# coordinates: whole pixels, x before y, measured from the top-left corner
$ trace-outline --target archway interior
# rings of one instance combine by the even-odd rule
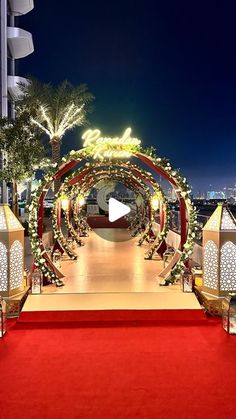
[[[139,197],[143,195],[144,201],[144,209],[146,210],[148,218],[150,219],[151,215],[150,195],[158,192],[160,196],[161,202],[164,201],[164,196],[163,192],[155,182],[151,175],[149,174],[145,184],[143,178],[140,179],[140,173],[136,166],[132,165],[127,166],[123,164],[121,167],[113,167],[101,165],[97,165],[85,170],[86,174],[82,179],[81,176],[83,171],[79,170],[79,173],[74,174],[67,179],[65,181],[61,189],[62,194],[66,193],[67,194],[76,196],[79,192],[80,195],[90,189],[95,183],[105,179],[110,179],[117,180],[129,187],[137,193]],[[71,191],[68,187],[68,184],[71,188]],[[151,193],[148,187],[148,185],[151,189]],[[142,224],[142,220],[140,220],[140,224]]]

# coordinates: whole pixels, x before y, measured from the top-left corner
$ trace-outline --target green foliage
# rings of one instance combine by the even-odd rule
[[[11,121],[4,119],[0,119],[0,149],[6,150],[8,154],[8,160],[7,167],[0,172],[0,178],[9,182],[13,181],[20,182],[32,176],[34,171],[34,166],[42,160],[44,153],[44,149],[40,141],[40,136],[38,130],[32,122],[30,113],[26,110],[25,110],[18,113],[15,120]]]

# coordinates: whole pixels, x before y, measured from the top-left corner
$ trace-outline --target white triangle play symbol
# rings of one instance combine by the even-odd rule
[[[130,211],[130,207],[124,204],[113,198],[110,198],[109,201],[109,221],[112,222],[113,222],[128,214]]]

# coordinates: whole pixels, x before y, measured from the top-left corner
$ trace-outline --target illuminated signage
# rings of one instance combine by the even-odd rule
[[[134,151],[140,146],[141,141],[137,138],[131,137],[131,128],[127,128],[123,133],[122,137],[101,137],[101,131],[97,129],[92,130],[90,129],[85,132],[82,137],[84,141],[83,146],[87,148],[92,155],[93,155],[94,159],[98,159],[102,160],[108,158],[108,159],[117,158],[129,158]]]

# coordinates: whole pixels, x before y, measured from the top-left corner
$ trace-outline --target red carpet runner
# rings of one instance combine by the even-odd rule
[[[196,321],[203,320],[205,323],[205,316],[202,309],[195,309],[191,310],[187,309],[175,310],[134,310],[132,309],[128,310],[122,309],[124,310],[100,310],[56,311],[25,312],[22,312],[20,316],[19,322],[22,323],[56,322],[63,322],[67,321],[72,322],[107,322],[114,321],[112,322],[121,321],[161,321],[159,320],[180,321]]]
[[[218,419],[235,417],[234,389],[236,388],[236,337],[227,335],[222,329],[219,319],[198,320],[191,322],[178,321],[141,322],[99,323],[93,324],[72,322],[25,323],[11,323],[11,327],[7,335],[0,342],[1,400],[1,417],[9,419],[19,417],[23,419],[38,418],[47,419],[122,418],[169,418],[211,418]]]

